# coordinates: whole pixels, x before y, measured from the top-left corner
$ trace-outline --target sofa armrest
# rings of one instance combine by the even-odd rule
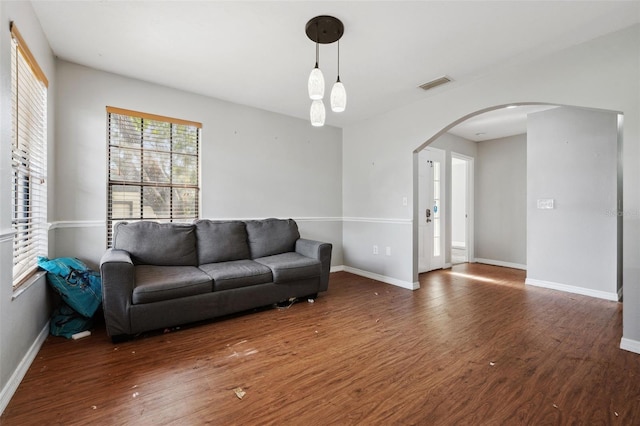
[[[328,287],[329,278],[331,263],[332,244],[306,239],[297,239],[295,247],[295,251],[304,256],[319,260],[321,263],[321,279],[319,291],[326,291]]]
[[[134,265],[129,253],[127,251],[116,249],[108,249],[102,257],[100,263],[100,270],[102,283],[103,308],[107,330],[110,336],[126,335],[130,333],[131,328],[129,311],[131,304],[132,295],[135,279],[135,272]]]

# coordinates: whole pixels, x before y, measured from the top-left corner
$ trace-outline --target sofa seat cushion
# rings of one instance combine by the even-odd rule
[[[213,287],[214,291],[219,291],[272,282],[272,276],[271,269],[261,264],[254,261],[245,259],[246,260],[240,260],[200,265],[200,269],[213,279]]]
[[[294,252],[288,252],[281,254],[254,259],[255,261],[269,267],[273,273],[274,283],[280,283],[303,279],[318,277],[321,275],[321,261],[310,258]]]
[[[132,301],[133,304],[139,304],[150,303],[207,293],[211,292],[213,288],[211,278],[205,273],[196,267],[186,266],[166,266],[140,265],[135,267],[135,285],[133,290]]]

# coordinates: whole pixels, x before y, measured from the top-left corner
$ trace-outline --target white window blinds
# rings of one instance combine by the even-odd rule
[[[37,268],[37,255],[47,256],[47,186],[46,182],[47,172],[47,80],[13,22],[11,26],[12,44],[11,54],[12,112],[12,223],[14,233],[13,256],[13,284],[15,288],[25,281]]]
[[[199,218],[199,148],[201,124],[194,122],[115,108],[107,106],[108,124],[108,200],[107,225],[107,246],[111,248],[113,225],[118,221],[153,220],[161,222],[186,222]]]

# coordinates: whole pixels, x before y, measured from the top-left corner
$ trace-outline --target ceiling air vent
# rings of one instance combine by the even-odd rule
[[[445,76],[438,78],[431,81],[418,86],[424,90],[429,90],[441,85],[448,83],[452,81],[449,77]]]

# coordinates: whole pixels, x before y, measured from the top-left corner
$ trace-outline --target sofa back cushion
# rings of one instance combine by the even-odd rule
[[[198,261],[199,265],[228,261],[241,260],[250,258],[250,254],[245,223],[241,221],[223,221],[199,220],[195,222],[197,239]]]
[[[134,264],[142,264],[162,266],[197,266],[197,258],[195,225],[176,223],[161,223],[149,221],[131,222],[118,222],[114,227],[113,248],[122,249],[130,253]]]
[[[252,259],[294,251],[296,242],[300,237],[296,222],[292,219],[266,219],[264,220],[252,220],[246,222],[246,226],[250,250]]]

